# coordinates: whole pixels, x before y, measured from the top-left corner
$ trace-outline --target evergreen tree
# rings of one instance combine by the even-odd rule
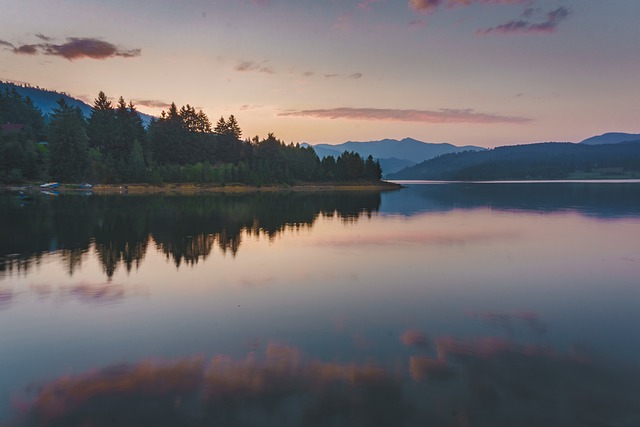
[[[82,114],[78,108],[73,108],[66,103],[62,97],[57,101],[58,107],[53,110],[49,127],[50,173],[53,179],[63,181],[78,181],[84,179],[88,169],[89,161],[88,139]]]
[[[115,141],[116,137],[116,114],[111,102],[107,98],[104,92],[100,91],[97,98],[95,99],[92,111],[88,120],[87,131],[90,146],[98,149],[101,153],[106,154],[111,153],[116,143]]]
[[[227,130],[227,124],[224,118],[224,117],[221,116],[219,120],[218,120],[214,129],[214,133],[219,134],[217,135],[222,135],[226,134]]]
[[[226,124],[227,130],[227,134],[231,135],[233,137],[237,140],[240,140],[242,134],[242,130],[241,130],[237,121],[233,114],[229,116],[229,117]]]

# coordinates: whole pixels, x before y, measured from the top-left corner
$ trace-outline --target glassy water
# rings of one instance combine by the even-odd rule
[[[7,193],[0,195],[0,425],[77,426],[150,425],[313,426],[640,426],[640,183],[614,184],[583,183],[469,184],[413,184],[400,191],[384,193],[262,194],[187,196],[40,196],[28,201]]]

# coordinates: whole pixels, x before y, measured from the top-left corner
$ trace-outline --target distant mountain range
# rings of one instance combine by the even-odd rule
[[[0,90],[5,91],[5,89],[11,90],[14,88],[18,93],[24,97],[29,97],[33,101],[34,105],[40,109],[42,113],[46,115],[52,112],[57,106],[58,99],[62,97],[68,105],[79,108],[86,119],[90,116],[92,110],[92,106],[83,101],[64,93],[54,91],[32,86],[20,85],[9,82],[0,81]],[[138,112],[143,121],[143,125],[147,126],[151,120],[153,116]]]
[[[338,156],[345,151],[353,151],[364,157],[371,156],[380,161],[384,176],[411,166],[423,161],[431,159],[444,154],[468,151],[481,151],[486,149],[475,146],[466,146],[460,147],[446,143],[429,143],[410,138],[405,138],[401,140],[389,139],[363,142],[351,141],[335,145],[325,144],[312,145],[319,157]]]
[[[449,154],[425,161],[388,176],[387,179],[406,180],[420,180],[487,181],[498,180],[579,179],[640,178],[640,140],[633,142],[595,144],[583,143],[542,143],[500,147],[480,152],[469,152]]]
[[[615,144],[625,142],[640,142],[640,134],[632,134],[626,133],[612,132],[596,136],[591,137],[584,140],[579,143],[584,144],[591,145],[608,144]]]

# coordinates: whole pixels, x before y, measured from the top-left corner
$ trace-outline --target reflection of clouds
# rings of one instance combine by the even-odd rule
[[[420,331],[413,329],[408,329],[403,332],[400,337],[400,342],[406,346],[410,346],[421,347],[423,348],[429,346],[429,341],[425,334]]]
[[[6,308],[8,308],[11,304],[14,298],[14,294],[12,290],[8,289],[0,289],[0,310]]]
[[[474,426],[520,425],[570,426],[595,425],[640,425],[639,395],[640,373],[637,369],[574,358],[571,354],[563,355],[543,347],[533,347],[494,337],[469,338],[441,337],[436,339],[437,357],[409,356],[407,375],[413,381],[411,386],[405,385],[399,373],[372,363],[347,363],[306,360],[298,347],[270,343],[259,353],[251,351],[245,359],[216,355],[207,361],[202,357],[190,357],[170,362],[145,360],[136,364],[126,364],[76,375],[67,375],[32,389],[34,395],[16,401],[16,406],[23,408],[22,418],[11,425],[65,426],[70,425],[184,425],[197,426],[220,425],[316,425],[385,426],[408,425],[452,425],[452,414]]]
[[[411,356],[409,359],[409,372],[412,379],[417,382],[422,382],[446,380],[450,378],[454,375],[454,369],[448,365],[445,360],[433,359],[422,356]]]
[[[451,232],[447,233],[435,232],[421,232],[419,233],[402,233],[352,236],[352,237],[322,240],[318,244],[322,246],[336,246],[340,247],[394,245],[399,243],[448,246],[451,245],[461,245],[482,242],[489,240],[508,238],[514,237],[516,233],[508,232]]]
[[[514,311],[510,312],[490,311],[483,311],[481,312],[475,312],[468,314],[472,317],[480,320],[491,325],[502,329],[509,332],[518,324],[522,324],[531,332],[538,334],[544,334],[547,330],[547,326],[539,317],[537,313],[530,311]]]
[[[124,300],[126,293],[125,288],[121,285],[107,283],[101,284],[93,284],[85,282],[82,282],[77,284],[63,287],[61,289],[61,295],[63,299],[75,298],[83,302],[88,303],[106,304],[119,302]]]
[[[112,425],[117,419],[117,425],[283,425],[322,425],[334,423],[365,426],[388,425],[402,416],[401,398],[402,392],[397,376],[373,364],[346,364],[326,362],[304,362],[300,350],[295,347],[273,344],[268,345],[261,358],[254,354],[244,359],[235,359],[224,356],[215,356],[206,364],[201,356],[167,363],[147,361],[131,365],[122,365],[77,375],[67,375],[38,387],[32,399],[23,399],[15,404],[24,409],[24,419],[15,425]],[[293,405],[299,407],[291,411]]]
[[[116,284],[108,282],[102,282],[94,283],[83,281],[77,283],[56,287],[54,285],[45,283],[35,283],[28,286],[28,290],[18,292],[8,289],[0,289],[0,309],[8,307],[11,303],[15,301],[18,294],[34,296],[37,300],[46,300],[51,299],[58,302],[78,301],[82,303],[100,305],[121,303],[127,298],[135,296],[141,296],[148,295],[148,290],[140,287],[126,287],[121,284]]]

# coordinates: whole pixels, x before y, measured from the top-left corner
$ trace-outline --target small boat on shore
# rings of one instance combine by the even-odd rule
[[[55,189],[60,187],[60,184],[57,182],[48,182],[50,183],[45,183],[40,185],[40,188],[43,189]]]

